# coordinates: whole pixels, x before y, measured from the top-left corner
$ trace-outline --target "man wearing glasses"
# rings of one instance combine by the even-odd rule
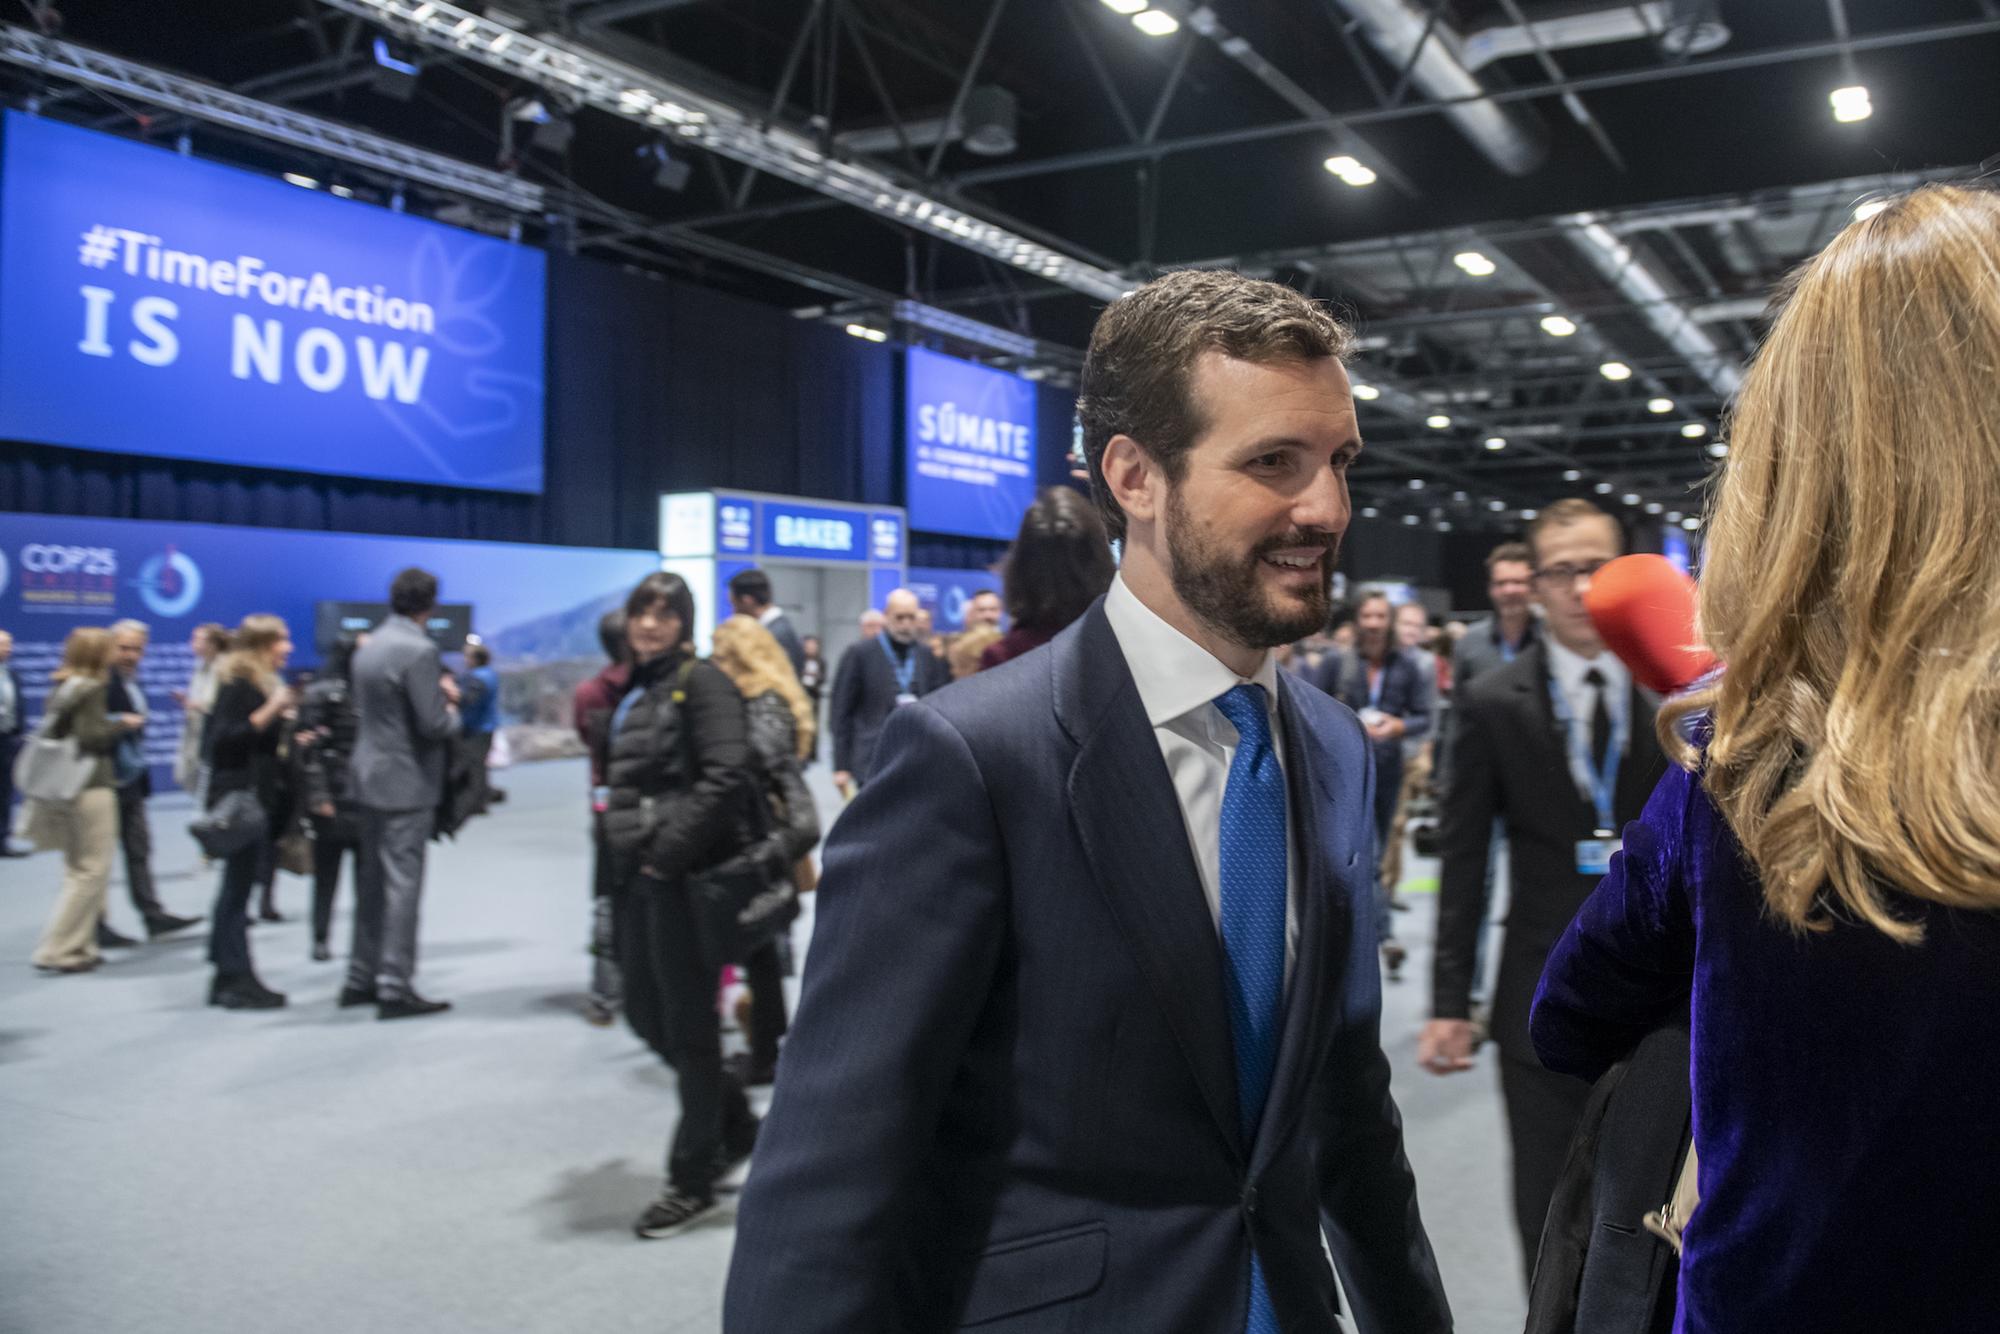
[[[1420,1038],[1419,1061],[1440,1076],[1470,1069],[1476,1041],[1470,1005],[1494,820],[1503,821],[1510,853],[1510,895],[1490,1023],[1512,1146],[1513,1194],[1525,1273],[1531,1275],[1549,1199],[1589,1091],[1587,1084],[1543,1069],[1528,1039],[1528,1014],[1547,954],[1603,874],[1623,824],[1637,817],[1665,768],[1652,729],[1657,701],[1635,687],[1626,668],[1606,649],[1583,604],[1592,574],[1623,551],[1622,532],[1614,519],[1587,501],[1568,498],[1543,510],[1528,531],[1534,595],[1544,613],[1543,634],[1505,665],[1484,672],[1458,696],[1440,834],[1443,861],[1433,980],[1433,1016]]]

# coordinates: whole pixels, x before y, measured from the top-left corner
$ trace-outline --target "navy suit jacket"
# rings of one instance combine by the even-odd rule
[[[743,1199],[724,1316],[726,1334],[919,1334],[956,1329],[1207,1334],[1244,1328],[1253,1243],[1288,1334],[1332,1334],[1338,1297],[1320,1241],[1322,1224],[1366,1334],[1426,1334],[1451,1328],[1380,1050],[1368,746],[1350,711],[1281,675],[1279,689],[1303,904],[1275,1077],[1257,1134],[1239,1128],[1222,946],[1200,882],[1174,787],[1101,604],[1048,646],[894,712],[874,777],[831,831],[804,991]]]
[[[886,722],[899,706],[895,703],[899,693],[896,672],[878,637],[870,637],[846,648],[833,677],[830,714],[835,772],[848,772],[864,783],[873,778],[878,745]],[[912,676],[912,693],[920,697],[949,683],[949,668],[932,654],[925,644],[919,643],[911,649],[916,661]]]

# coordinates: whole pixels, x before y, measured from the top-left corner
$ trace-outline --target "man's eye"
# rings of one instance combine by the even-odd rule
[[[1275,452],[1253,459],[1253,466],[1264,468],[1277,468],[1286,465],[1289,461],[1289,455],[1282,452]]]

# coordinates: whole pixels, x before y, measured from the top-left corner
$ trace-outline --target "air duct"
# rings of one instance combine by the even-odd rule
[[[1461,56],[1461,40],[1457,33],[1408,0],[1332,0],[1358,22],[1371,44],[1396,68],[1409,68],[1413,84],[1439,102],[1481,98],[1487,91]],[[1524,176],[1536,170],[1547,158],[1546,132],[1539,119],[1524,107],[1474,99],[1445,107],[1443,114],[1496,166],[1509,175]]]
[[[1588,262],[1634,304],[1637,313],[1704,378],[1720,397],[1728,399],[1741,384],[1741,370],[1736,358],[1724,352],[1688,314],[1641,258],[1591,213],[1580,213],[1563,219],[1565,233]]]
[[[1599,5],[1534,18],[1527,25],[1506,25],[1484,28],[1465,35],[1459,49],[1468,70],[1476,71],[1500,59],[1535,56],[1540,51],[1554,51],[1648,38],[1665,31],[1672,12],[1665,0],[1650,0],[1646,3]]]

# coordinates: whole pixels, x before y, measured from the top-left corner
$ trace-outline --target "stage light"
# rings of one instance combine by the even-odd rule
[[[1161,37],[1170,35],[1179,30],[1180,22],[1172,15],[1161,10],[1149,9],[1131,16],[1133,25],[1148,36]]]
[[[1484,444],[1485,449],[1492,452],[1498,452],[1508,447],[1505,437],[1493,436],[1485,439]]]
[[[1380,398],[1381,392],[1378,388],[1370,384],[1357,382],[1352,385],[1352,394],[1354,398],[1363,401],[1374,401]]]
[[[1673,400],[1663,397],[1656,397],[1649,400],[1647,407],[1650,412],[1657,415],[1667,414],[1673,411],[1676,405]]]
[[[1567,337],[1577,333],[1577,325],[1565,316],[1557,315],[1550,315],[1542,318],[1539,325],[1545,332],[1554,337]]]
[[[422,68],[413,51],[402,43],[378,34],[373,41],[372,48],[375,67],[370,76],[369,88],[378,94],[399,101],[409,101],[414,94]]]
[[[1698,422],[1691,422],[1682,426],[1681,433],[1687,439],[1700,439],[1708,435],[1708,428],[1705,424]]]
[[[1618,382],[1630,379],[1633,373],[1629,365],[1615,360],[1602,363],[1599,368],[1600,373],[1605,379]]]
[[[1833,89],[1829,94],[1828,98],[1834,119],[1841,123],[1852,123],[1867,119],[1872,115],[1872,105],[1868,89],[1861,84]]]
[[[1454,257],[1454,264],[1471,277],[1480,278],[1491,276],[1497,272],[1497,265],[1488,257],[1477,251],[1458,252]]]
[[[654,186],[678,194],[684,190],[692,174],[692,166],[690,162],[673,157],[663,142],[655,142],[638,149],[639,156],[651,159],[655,165],[653,180]]]

